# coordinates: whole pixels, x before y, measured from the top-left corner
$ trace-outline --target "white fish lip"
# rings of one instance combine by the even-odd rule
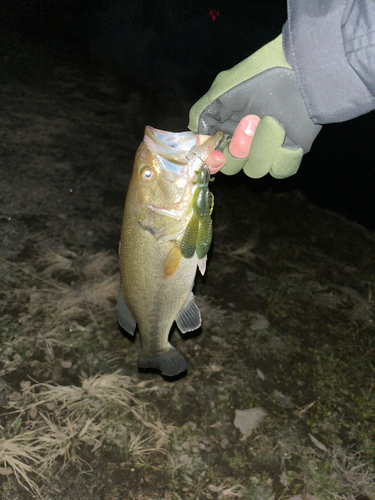
[[[209,138],[200,146],[196,146],[196,134],[190,131],[173,133],[147,126],[145,129],[144,141],[149,149],[154,153],[158,160],[159,165],[165,172],[172,172],[180,176],[186,176],[190,178],[205,162],[210,153],[216,148],[223,137],[223,133],[219,131],[213,136]]]

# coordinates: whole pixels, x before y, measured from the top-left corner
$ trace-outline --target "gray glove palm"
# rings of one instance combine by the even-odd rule
[[[229,175],[235,174],[243,168],[247,175],[254,178],[262,177],[268,173],[277,178],[283,178],[293,175],[298,170],[303,154],[309,151],[313,142],[322,126],[314,124],[310,117],[299,89],[295,73],[285,58],[282,47],[282,39],[281,34],[279,37],[230,70],[219,73],[209,90],[190,110],[189,128],[200,134],[212,135],[219,129],[230,136],[219,147],[226,157],[226,163],[221,172]],[[261,119],[254,136],[248,158],[242,159],[234,158],[228,151],[230,137],[241,119],[248,114],[258,115]]]

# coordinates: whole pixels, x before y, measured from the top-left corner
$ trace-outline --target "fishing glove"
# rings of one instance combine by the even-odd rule
[[[259,178],[269,173],[276,178],[284,178],[295,174],[299,167],[303,154],[308,152],[322,126],[313,123],[310,117],[298,86],[296,74],[285,58],[282,46],[282,36],[280,36],[231,69],[220,73],[216,78],[208,92],[191,108],[188,128],[199,134],[212,135],[219,129],[228,135],[219,147],[226,157],[226,163],[221,171],[228,175],[237,174],[243,167],[244,173],[253,178]],[[248,114],[258,115],[261,119],[254,136],[248,158],[238,159],[232,156],[228,150],[230,139],[240,120]]]

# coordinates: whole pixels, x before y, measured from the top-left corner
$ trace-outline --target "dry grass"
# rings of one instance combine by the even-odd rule
[[[108,309],[114,307],[113,303],[114,299],[117,295],[119,287],[119,280],[117,275],[115,275],[98,282],[87,284],[76,290],[70,290],[63,294],[56,304],[57,314],[65,317],[71,317],[92,308]]]
[[[21,396],[8,403],[12,414],[17,416],[12,429],[18,428],[14,436],[0,439],[0,461],[3,466],[2,473],[14,473],[19,483],[35,494],[39,494],[39,489],[32,477],[35,474],[43,477],[43,473],[59,463],[62,468],[69,462],[84,463],[79,451],[88,446],[94,452],[100,449],[115,449],[137,461],[143,461],[148,454],[157,452],[166,453],[172,426],[167,426],[162,423],[155,408],[143,402],[136,396],[146,389],[138,388],[132,379],[116,372],[82,379],[81,386],[60,386],[56,384],[23,382]]]
[[[52,289],[56,289],[61,293],[56,293],[55,301],[51,301],[50,305],[58,319],[71,317],[85,310],[98,308],[107,310],[113,308],[113,302],[117,295],[119,282],[117,271],[118,267],[118,257],[111,251],[102,251],[92,255],[84,255],[80,257],[76,254],[62,247],[58,253],[49,249],[37,262],[35,266],[41,268],[40,276],[48,278],[46,282],[50,284]],[[69,271],[75,279],[73,286],[63,286],[52,279],[52,275],[63,276],[65,271]],[[36,308],[46,306],[43,295],[37,296],[37,290],[32,298]]]
[[[67,270],[72,268],[73,263],[73,259],[76,259],[78,257],[76,253],[69,250],[65,248],[60,248],[58,252],[51,249],[47,247],[44,253],[40,255],[36,261],[35,266],[36,268],[40,269],[40,275],[46,278],[51,278],[54,272]]]
[[[298,460],[298,471],[289,470],[286,475],[288,484],[295,482],[303,485],[304,489],[309,492],[312,497],[321,500],[357,500],[361,497],[371,499],[375,498],[375,467],[373,461],[365,461],[362,453],[347,449],[339,445],[326,446],[315,438],[312,440],[314,447],[305,446],[295,443],[295,453],[292,452]],[[291,449],[283,446],[285,454],[289,453]]]
[[[103,449],[112,449],[137,461],[143,461],[148,454],[156,452],[166,453],[171,427],[162,423],[155,408],[142,402],[138,397],[142,392],[152,390],[147,383],[137,387],[133,379],[122,375],[118,372],[81,378],[81,386],[59,384],[54,382],[39,383],[27,381],[21,383],[21,393],[15,393],[10,397],[6,427],[0,431],[0,475],[15,475],[18,482],[35,495],[40,495],[37,478],[43,478],[58,465],[63,468],[67,463],[74,462],[83,467],[82,449],[89,449],[93,452]],[[6,308],[17,302],[19,308],[18,327],[15,322],[9,323],[7,335],[0,347],[0,360],[4,363],[0,375],[11,373],[21,367],[31,366],[32,373],[47,373],[54,363],[68,369],[73,361],[57,359],[56,352],[71,353],[77,343],[82,335],[91,335],[90,327],[82,326],[82,318],[91,322],[97,330],[106,318],[114,315],[115,303],[119,285],[117,256],[112,252],[100,252],[93,255],[79,255],[62,247],[57,251],[41,246],[39,256],[34,262],[20,265],[5,261],[11,272],[12,286],[2,291]],[[46,371],[36,371],[40,364],[44,366]],[[45,360],[41,363],[34,358],[42,356]]]
[[[215,249],[217,253],[222,253],[226,255],[230,261],[238,261],[247,263],[249,260],[253,259],[257,256],[253,251],[257,244],[256,239],[248,238],[246,242],[242,245],[238,247],[235,246],[235,244],[231,243],[224,245],[222,245],[219,249]]]
[[[43,458],[41,454],[41,446],[36,443],[32,432],[25,432],[8,439],[0,437],[0,463],[3,465],[0,468],[0,475],[9,475],[14,474],[18,482],[29,491],[34,493],[39,494],[39,489],[36,483],[33,481],[32,476],[36,474],[43,477],[38,470],[38,465]]]
[[[77,336],[87,331],[82,324],[82,318],[88,319],[97,326],[106,316],[114,318],[115,302],[117,297],[119,285],[117,256],[112,252],[104,251],[91,255],[79,256],[75,253],[64,248],[55,251],[42,246],[34,265],[28,264],[19,265],[2,259],[7,269],[11,287],[2,289],[2,308],[12,309],[17,304],[19,318],[11,323],[12,329],[7,326],[8,336],[4,337],[0,349],[0,359],[2,363],[1,376],[14,371],[25,363],[25,357],[19,353],[26,353],[26,360],[42,355],[47,362],[53,362],[56,349],[73,349],[75,341],[68,337],[67,332],[76,332]]]
[[[226,499],[241,498],[244,494],[246,490],[242,485],[236,484],[238,485],[229,486],[227,482],[222,482],[219,486],[209,485],[209,490],[213,492],[218,494],[218,499]]]
[[[334,475],[338,479],[343,490],[354,491],[360,491],[365,497],[365,495],[369,498],[373,498],[375,494],[375,470],[374,463],[369,462],[365,463],[363,461],[360,453],[346,450],[336,445],[331,452],[331,462]],[[341,497],[345,500],[355,500],[355,496],[351,493],[345,497]]]

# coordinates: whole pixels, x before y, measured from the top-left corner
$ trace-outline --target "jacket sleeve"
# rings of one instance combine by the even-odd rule
[[[375,109],[375,0],[288,0],[288,19],[283,28],[284,53],[288,61],[296,72],[300,89],[310,116],[313,121],[320,124],[345,121]]]

